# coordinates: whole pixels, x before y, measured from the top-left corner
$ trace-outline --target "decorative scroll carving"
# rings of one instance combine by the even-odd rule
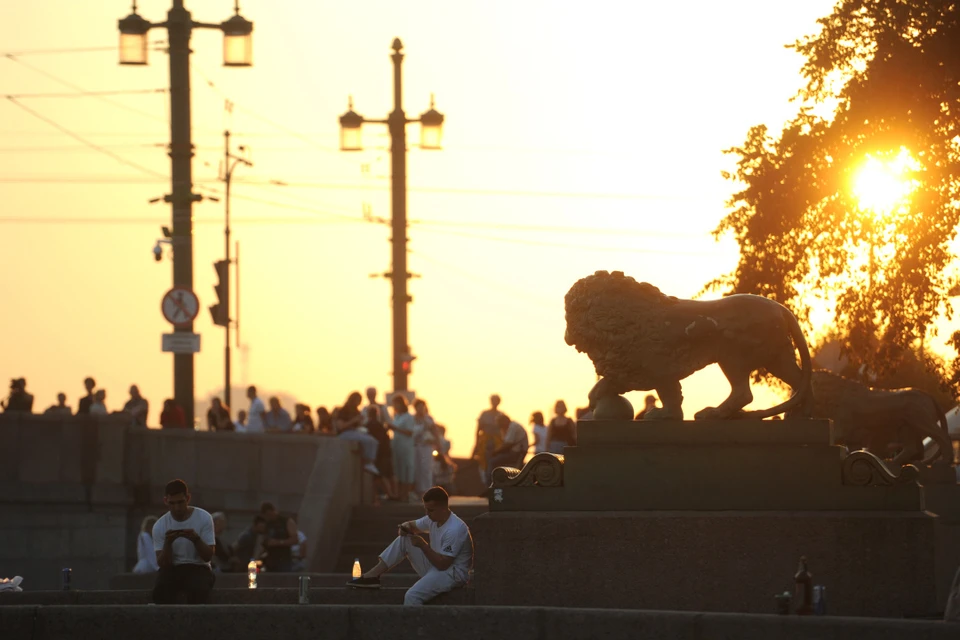
[[[493,470],[491,487],[496,488],[522,486],[558,487],[563,486],[563,473],[564,455],[548,453],[540,453],[531,458],[520,470],[510,467],[499,467]]]
[[[850,453],[842,462],[842,481],[843,485],[862,486],[890,486],[911,484],[918,481],[920,474],[919,469],[913,465],[904,465],[900,470],[900,474],[895,474],[878,456],[863,450]]]

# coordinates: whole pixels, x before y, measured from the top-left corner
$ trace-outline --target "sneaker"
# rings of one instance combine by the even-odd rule
[[[347,587],[354,588],[379,589],[381,585],[379,577],[373,577],[369,578],[363,577],[350,580],[346,584]]]
[[[372,461],[364,464],[363,469],[368,472],[376,476],[380,476],[381,475],[379,470]]]

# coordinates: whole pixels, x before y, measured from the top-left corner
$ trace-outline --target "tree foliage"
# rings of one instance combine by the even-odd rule
[[[761,124],[750,129],[742,146],[727,150],[736,160],[736,170],[724,176],[740,185],[714,235],[732,234],[740,246],[740,259],[734,271],[709,284],[714,288],[769,296],[792,308],[809,325],[811,307],[822,299],[834,314],[833,327],[848,357],[878,373],[895,366],[899,356],[922,344],[937,317],[951,312],[948,293],[955,282],[953,246],[960,214],[960,2],[928,0],[841,0],[830,15],[819,20],[820,31],[791,45],[806,58],[802,70],[806,85],[797,97],[798,112],[775,137]],[[863,209],[850,189],[854,174],[868,156],[883,158],[897,155],[904,148],[914,160],[909,177],[915,188],[897,207],[883,213]]]

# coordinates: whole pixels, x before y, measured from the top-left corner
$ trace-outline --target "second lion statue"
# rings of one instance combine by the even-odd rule
[[[778,302],[756,295],[738,294],[711,301],[682,300],[665,295],[653,285],[636,281],[620,272],[599,271],[576,282],[565,296],[566,343],[591,357],[600,379],[589,394],[591,408],[599,399],[636,390],[656,390],[664,407],[655,415],[659,419],[683,420],[681,380],[710,364],[717,363],[731,385],[731,393],[718,407],[709,407],[697,413],[695,419],[765,418],[785,413],[789,416],[808,415],[812,406],[811,385],[811,360],[808,347],[796,317]],[[785,402],[766,410],[743,412],[753,398],[750,385],[751,374],[763,369],[788,384],[794,393]]]

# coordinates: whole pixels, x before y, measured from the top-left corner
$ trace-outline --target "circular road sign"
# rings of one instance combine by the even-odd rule
[[[195,293],[184,287],[174,287],[162,297],[161,308],[164,318],[175,326],[189,326],[199,313],[199,301]]]

